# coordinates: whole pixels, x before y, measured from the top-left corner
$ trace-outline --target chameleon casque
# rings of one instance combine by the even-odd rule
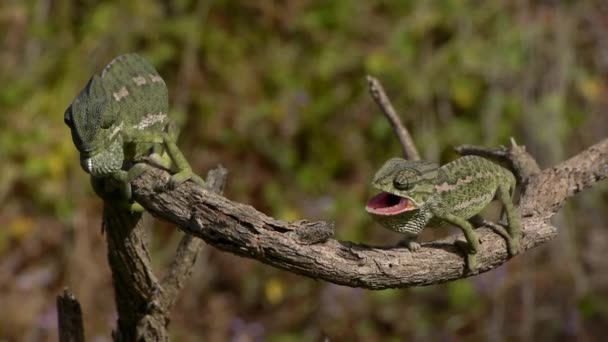
[[[477,267],[477,260],[475,256],[479,248],[479,240],[472,225],[481,220],[488,224],[477,215],[496,197],[502,202],[508,223],[507,230],[497,224],[490,224],[491,228],[506,240],[509,254],[514,255],[519,252],[520,230],[520,219],[513,205],[512,196],[516,183],[514,175],[508,170],[484,158],[475,156],[464,156],[440,167],[436,163],[425,161],[410,161],[398,158],[393,158],[387,161],[374,176],[372,186],[382,191],[367,202],[366,211],[377,221],[386,228],[405,234],[405,245],[412,251],[418,250],[421,246],[414,241],[423,228],[428,225],[437,226],[447,223],[454,225],[462,230],[467,241],[466,253],[468,271],[474,271]]]
[[[177,130],[168,117],[168,92],[164,81],[151,64],[139,55],[131,53],[117,57],[104,68],[100,75],[93,75],[85,87],[66,110],[64,116],[64,122],[70,128],[73,141],[80,154],[80,163],[83,169],[91,175],[91,182],[96,193],[106,200],[118,201],[132,211],[143,211],[143,207],[132,200],[130,182],[145,170],[146,165],[138,162],[149,156],[155,157],[164,156],[165,160],[157,157],[156,162],[166,167],[173,161],[175,171],[168,184],[168,188],[175,188],[189,179],[203,186],[205,182],[192,172],[190,166],[176,144]],[[167,154],[171,160],[166,159]]]

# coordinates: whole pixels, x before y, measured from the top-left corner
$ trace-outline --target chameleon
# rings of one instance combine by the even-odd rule
[[[116,57],[106,66],[100,74],[94,74],[64,113],[64,122],[70,129],[73,142],[80,155],[80,165],[91,177],[91,183],[95,192],[105,200],[113,200],[133,211],[144,211],[143,207],[133,200],[130,182],[145,170],[146,165],[139,162],[148,157],[162,165],[168,167],[172,161],[176,172],[170,178],[167,188],[175,188],[188,180],[204,186],[204,180],[192,172],[191,167],[177,146],[177,128],[168,116],[168,91],[164,81],[151,64],[134,52]]]
[[[514,175],[508,170],[484,158],[476,156],[464,156],[442,166],[430,161],[414,161],[397,158],[389,159],[376,173],[372,181],[372,186],[381,192],[369,200],[366,205],[366,211],[384,227],[406,235],[403,244],[412,252],[419,250],[420,246],[415,240],[424,227],[451,224],[461,229],[467,242],[461,245],[465,251],[468,272],[475,272],[478,266],[476,255],[479,249],[479,240],[473,226],[480,223],[489,226],[506,240],[508,252],[512,256],[519,253],[521,223],[512,199],[516,183]],[[507,230],[501,225],[483,220],[478,214],[495,198],[501,201],[507,218]]]

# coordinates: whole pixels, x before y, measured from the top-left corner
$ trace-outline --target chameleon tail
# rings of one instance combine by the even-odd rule
[[[513,174],[509,171],[505,169],[504,168],[504,173],[507,180],[508,178],[508,183],[506,184],[508,188],[508,193],[511,200],[512,201],[514,200],[516,187],[516,180]],[[502,205],[501,212],[499,218],[500,222],[505,222],[507,218],[506,216],[507,214],[506,206]]]

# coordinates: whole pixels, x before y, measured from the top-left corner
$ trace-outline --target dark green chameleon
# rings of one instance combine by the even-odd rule
[[[168,186],[173,189],[189,179],[203,186],[205,182],[192,172],[190,166],[176,144],[177,132],[168,116],[168,92],[164,81],[151,64],[137,54],[125,54],[114,59],[104,68],[100,75],[94,75],[64,113],[64,122],[70,127],[73,141],[80,154],[80,164],[85,171],[90,174],[93,187],[102,198],[109,199],[111,193],[118,192],[118,196],[112,197],[134,211],[140,211],[144,209],[132,200],[130,182],[145,170],[145,164],[138,164],[143,158],[151,156],[162,165],[167,167],[170,162],[164,156],[168,155],[173,163],[176,173],[172,175]]]
[[[376,188],[383,191],[367,202],[366,211],[382,225],[390,229],[407,235],[405,242],[409,250],[416,251],[421,246],[414,241],[423,228],[428,225],[437,226],[445,222],[454,225],[462,230],[467,241],[467,264],[470,271],[474,271],[477,267],[476,254],[479,248],[479,241],[472,224],[481,220],[477,215],[496,197],[502,202],[508,220],[508,231],[498,224],[491,224],[492,228],[506,240],[509,254],[514,255],[519,252],[520,232],[520,219],[513,205],[512,196],[516,183],[514,175],[508,170],[486,159],[475,156],[465,156],[440,167],[435,163],[424,161],[409,161],[398,158],[389,159],[375,175],[372,184]]]

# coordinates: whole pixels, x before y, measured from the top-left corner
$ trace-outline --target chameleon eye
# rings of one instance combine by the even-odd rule
[[[403,170],[396,174],[393,180],[393,185],[397,190],[401,190],[403,191],[412,189],[414,185],[416,178],[416,173],[411,170]]]
[[[396,189],[399,190],[409,190],[411,187],[407,179],[399,179],[397,178],[393,180],[393,184]]]

